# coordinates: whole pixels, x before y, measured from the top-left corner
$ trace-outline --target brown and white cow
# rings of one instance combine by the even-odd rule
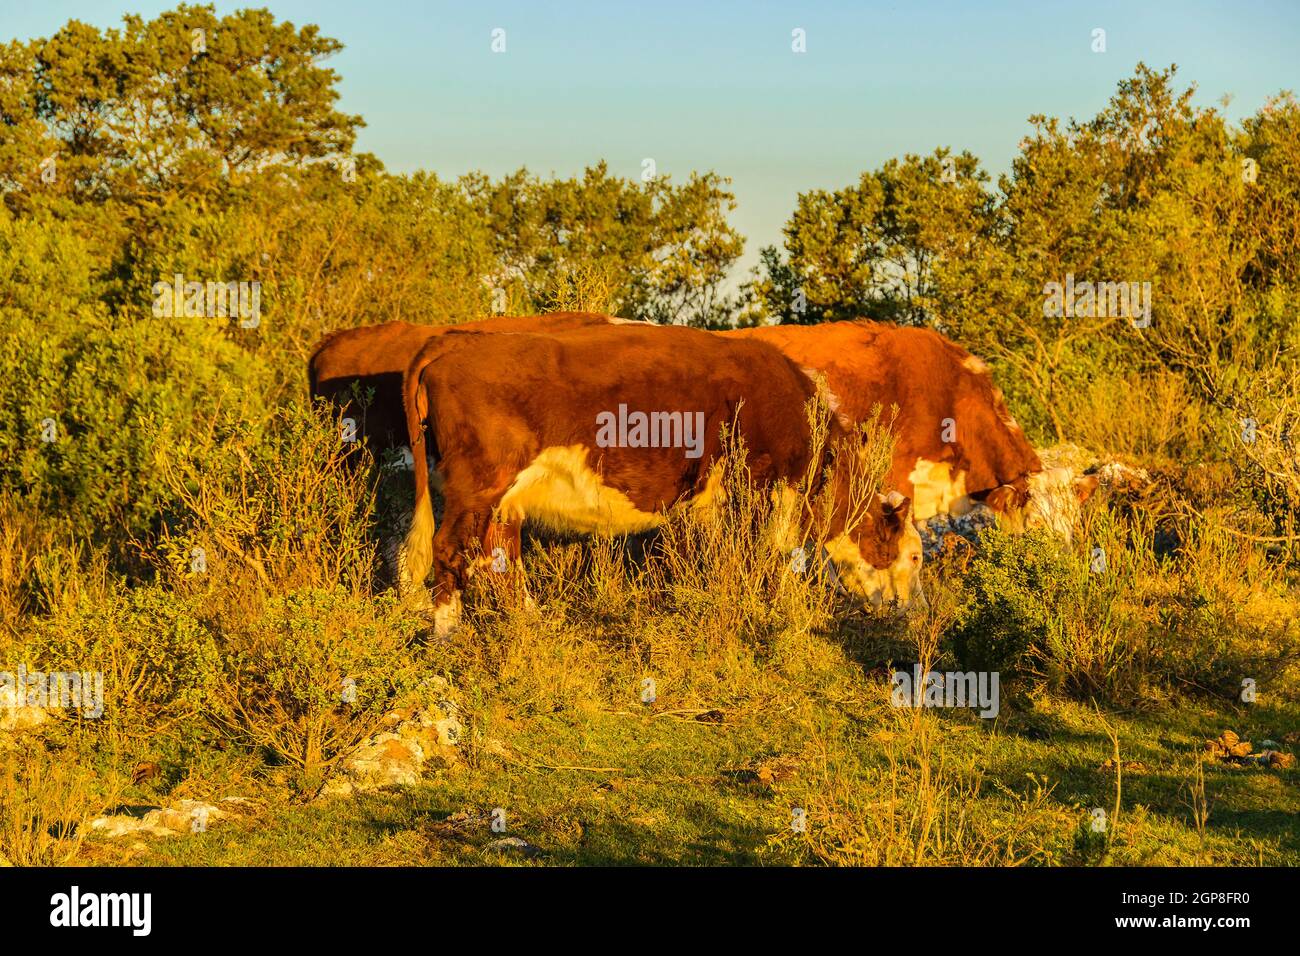
[[[497,316],[458,326],[429,326],[397,321],[336,331],[325,336],[315,348],[308,363],[310,397],[331,402],[341,414],[356,423],[355,440],[364,441],[377,462],[382,460],[386,452],[404,450],[408,442],[406,420],[402,402],[402,380],[411,359],[427,342],[457,328],[487,331],[563,330],[610,322],[607,316],[584,313],[560,312],[542,316]],[[407,531],[406,515],[384,509],[380,529],[380,548],[387,577],[401,589],[406,581],[401,543]],[[355,400],[369,394],[368,403]]]
[[[490,548],[489,529],[494,521],[517,539],[522,522],[532,520],[560,530],[622,534],[652,530],[674,504],[704,506],[718,493],[723,425],[733,425],[744,444],[753,481],[764,487],[783,480],[795,485],[810,473],[818,483],[829,465],[834,508],[826,548],[844,586],[877,606],[894,600],[903,607],[919,596],[921,541],[911,523],[907,498],[876,495],[854,527],[849,525],[849,465],[815,449],[805,408],[817,387],[796,365],[767,343],[728,339],[693,329],[630,324],[547,334],[450,334],[427,343],[411,363],[403,386],[409,435],[415,462],[416,512],[404,551],[411,580],[419,586],[432,565],[435,588],[435,626],[443,634],[455,625],[470,569],[467,551]],[[435,530],[424,447],[427,441],[436,443],[445,506],[442,524]],[[845,430],[832,421],[829,447],[848,455]],[[633,437],[625,425],[636,412],[642,413],[640,437]],[[622,422],[611,433],[612,415]]]
[[[1068,537],[1071,511],[1097,487],[1095,477],[1077,477],[1063,469],[1046,470],[1011,414],[984,361],[932,330],[862,320],[805,326],[787,325],[737,330],[722,334],[771,343],[800,365],[821,371],[840,402],[838,411],[854,422],[866,422],[878,404],[887,418],[896,404],[894,459],[887,485],[912,499],[913,520],[922,522],[938,514],[962,515],[981,502],[1002,516],[1013,530],[1045,525]]]

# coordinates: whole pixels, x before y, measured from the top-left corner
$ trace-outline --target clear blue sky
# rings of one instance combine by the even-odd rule
[[[844,185],[891,157],[944,145],[973,151],[994,174],[1007,168],[1032,114],[1085,117],[1095,114],[1140,59],[1156,69],[1177,62],[1181,80],[1196,82],[1203,105],[1231,93],[1233,118],[1255,111],[1270,93],[1300,87],[1300,2],[1061,2],[742,2],[731,0],[466,2],[267,0],[256,4],[217,2],[219,13],[249,5],[269,7],[280,19],[315,23],[346,47],[330,64],[341,74],[341,108],[366,118],[358,148],[374,153],[394,172],[428,169],[450,178],[475,168],[496,175],[521,167],[569,176],[603,157],[613,172],[635,178],[647,156],[679,180],[691,169],[712,169],[732,178],[738,202],[732,221],[748,238],[743,266],[753,264],[761,245],[776,243],[799,191]],[[127,10],[150,16],[175,5],[154,0],[0,0],[0,40],[48,35],[70,18],[112,27]],[[506,29],[507,53],[492,54],[489,35],[496,26]],[[807,53],[791,52],[791,31],[798,26],[807,32]],[[1091,31],[1107,30],[1107,53],[1093,54]]]

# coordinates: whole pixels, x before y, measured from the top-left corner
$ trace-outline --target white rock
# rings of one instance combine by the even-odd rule
[[[228,818],[230,813],[214,805],[188,799],[179,801],[175,807],[162,807],[149,809],[141,816],[122,814],[101,816],[91,821],[90,828],[104,836],[110,838],[141,834],[167,837],[204,831],[218,821]]]
[[[42,725],[50,719],[48,714],[43,708],[27,706],[25,698],[15,687],[6,686],[0,689],[0,731],[22,731]]]
[[[536,846],[517,836],[509,836],[494,841],[485,847],[486,851],[503,852],[508,851],[517,852],[525,856],[532,857],[540,855],[542,851]]]
[[[385,714],[380,723],[384,729],[368,739],[339,762],[336,772],[321,791],[321,797],[344,796],[394,786],[415,786],[428,768],[453,766],[459,759],[457,750],[464,730],[456,715],[456,704],[442,697],[434,704],[397,710]],[[444,693],[448,690],[446,681],[440,678],[430,678],[424,689]]]
[[[455,716],[450,716],[435,722],[438,736],[438,742],[441,746],[454,747],[459,745],[463,732],[463,727]]]

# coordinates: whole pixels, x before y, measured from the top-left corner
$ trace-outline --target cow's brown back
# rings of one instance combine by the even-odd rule
[[[709,464],[721,455],[719,429],[734,417],[741,437],[750,449],[762,449],[751,464],[758,483],[783,475],[802,474],[808,464],[809,438],[805,404],[815,393],[815,385],[776,348],[761,342],[726,341],[690,328],[624,326],[616,328],[591,328],[544,334],[471,334],[439,341],[440,355],[419,372],[428,395],[428,418],[438,446],[475,459],[445,462],[444,478],[460,467],[490,468],[503,461],[522,467],[548,447],[584,446],[601,478],[646,512],[657,511],[697,489],[706,479]],[[687,459],[682,448],[597,447],[597,417],[602,412],[616,413],[621,404],[632,410],[705,414],[704,446],[699,458]]]

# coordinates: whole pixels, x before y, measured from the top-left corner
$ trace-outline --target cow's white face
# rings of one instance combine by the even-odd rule
[[[1095,476],[1076,476],[1072,468],[1058,467],[1030,475],[1028,480],[1030,496],[1023,513],[1023,525],[1026,530],[1045,528],[1068,541],[1072,539],[1074,529],[1079,523],[1082,505],[1096,488],[1098,482]]]
[[[908,501],[892,492],[888,498],[881,496],[886,515],[896,515],[900,523],[897,529],[897,554],[888,566],[876,567],[864,558],[860,544],[847,534],[841,534],[827,543],[827,557],[830,562],[836,584],[845,591],[859,597],[876,609],[893,606],[899,610],[924,603],[921,575],[923,549],[921,537],[908,516]]]

